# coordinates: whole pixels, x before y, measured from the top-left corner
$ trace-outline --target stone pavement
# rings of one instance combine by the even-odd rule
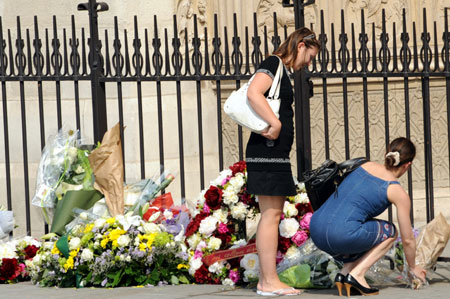
[[[189,298],[204,299],[227,298],[233,299],[246,298],[262,298],[256,294],[254,289],[237,288],[235,289],[227,289],[219,285],[188,285],[141,288],[134,287],[128,288],[105,289],[97,288],[74,289],[42,288],[33,285],[29,282],[10,285],[0,285],[0,298],[9,298],[7,299],[23,298],[27,299],[32,298],[47,299],[62,298],[66,299],[75,298],[89,298],[102,299],[127,298],[174,299]],[[450,263],[439,262],[434,273],[429,273],[430,283],[429,287],[416,291],[400,286],[380,287],[380,295],[374,298],[390,299],[407,298],[415,299],[434,298],[450,298]],[[337,289],[326,289],[322,290],[314,289],[307,289],[302,295],[289,297],[290,298],[307,298],[316,299],[337,298]],[[363,296],[355,296],[354,298],[358,298]]]

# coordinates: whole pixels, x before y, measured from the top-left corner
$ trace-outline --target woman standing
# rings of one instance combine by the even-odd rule
[[[402,137],[396,139],[391,142],[386,153],[384,165],[373,162],[367,162],[353,171],[338,187],[337,194],[333,194],[312,216],[310,224],[311,237],[318,248],[328,253],[345,264],[335,281],[340,296],[344,285],[349,297],[351,289],[355,289],[362,295],[374,295],[379,293],[378,289],[369,287],[364,277],[367,270],[389,250],[397,237],[397,230],[393,223],[373,218],[384,212],[392,204],[396,205],[398,221],[406,258],[409,268],[418,278],[425,280],[426,271],[422,268],[415,265],[415,242],[410,219],[410,213],[411,205],[409,196],[400,185],[398,180],[410,167],[416,152],[414,144],[408,139]]]
[[[290,295],[297,295],[301,292],[290,287],[280,281],[276,272],[276,258],[278,239],[278,227],[286,196],[296,195],[296,190],[292,175],[289,155],[294,138],[293,115],[293,88],[290,81],[288,68],[297,71],[309,65],[318,52],[320,45],[314,33],[306,28],[300,28],[293,32],[270,57],[262,62],[248,90],[247,96],[252,107],[269,125],[268,129],[260,134],[252,133],[248,142],[246,150],[246,159],[248,176],[247,183],[248,193],[257,195],[261,216],[258,226],[256,237],[256,242],[260,265],[260,275],[256,293],[265,296]],[[283,64],[283,73],[279,94],[281,102],[278,119],[269,106],[266,99],[279,63]]]

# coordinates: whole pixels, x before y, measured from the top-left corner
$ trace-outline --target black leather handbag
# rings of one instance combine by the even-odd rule
[[[320,208],[327,199],[336,191],[339,184],[355,169],[364,163],[368,161],[365,157],[361,157],[348,160],[341,163],[338,163],[332,160],[327,160],[321,164],[318,168],[304,172],[303,175],[305,185],[310,202],[313,209],[315,211]]]

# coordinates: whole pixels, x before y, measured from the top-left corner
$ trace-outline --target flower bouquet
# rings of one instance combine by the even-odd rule
[[[32,204],[42,208],[44,219],[48,224],[52,224],[55,220],[54,216],[58,205],[65,201],[64,196],[72,191],[83,190],[88,190],[94,192],[93,187],[93,176],[88,157],[91,149],[86,146],[82,146],[77,131],[68,130],[63,127],[56,136],[50,137],[42,153],[37,175],[36,192],[32,200]],[[72,212],[65,208],[65,213],[58,213],[58,217],[67,218]],[[81,204],[81,203],[78,199],[73,200]]]
[[[33,259],[31,274],[32,281],[41,286],[78,287],[94,286],[99,287],[110,287],[148,285],[189,283],[186,246],[182,243],[184,230],[175,235],[167,231],[164,225],[144,221],[138,216],[128,215],[105,219],[101,218],[92,223],[75,227],[68,236],[46,242],[43,247]]]
[[[0,283],[13,283],[30,279],[28,274],[30,265],[32,260],[41,246],[41,243],[31,237],[28,236],[23,238],[6,242],[0,241]]]
[[[204,263],[204,259],[220,250],[235,249],[246,245],[245,219],[257,214],[257,204],[254,197],[246,192],[246,163],[242,161],[235,164],[228,169],[222,171],[216,179],[210,183],[209,187],[201,192],[195,207],[191,211],[192,219],[187,228],[185,236],[189,252],[189,272],[197,283],[233,285],[243,280],[242,272],[240,265],[242,256],[229,259],[221,259],[209,265]]]

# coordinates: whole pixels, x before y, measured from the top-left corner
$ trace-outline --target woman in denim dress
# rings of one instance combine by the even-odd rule
[[[336,284],[340,296],[344,285],[349,296],[352,288],[356,289],[361,295],[371,295],[378,294],[378,289],[369,287],[364,276],[367,270],[389,250],[397,237],[397,231],[394,223],[373,218],[383,213],[392,203],[396,206],[399,226],[407,263],[411,271],[423,281],[427,272],[422,268],[415,265],[415,243],[410,218],[411,205],[409,196],[400,185],[398,180],[410,167],[415,155],[415,145],[408,139],[401,137],[391,142],[386,153],[384,165],[373,162],[367,162],[352,172],[338,187],[337,194],[333,194],[312,216],[310,226],[311,237],[318,248],[330,254],[336,259],[344,263],[341,273],[336,276]]]

